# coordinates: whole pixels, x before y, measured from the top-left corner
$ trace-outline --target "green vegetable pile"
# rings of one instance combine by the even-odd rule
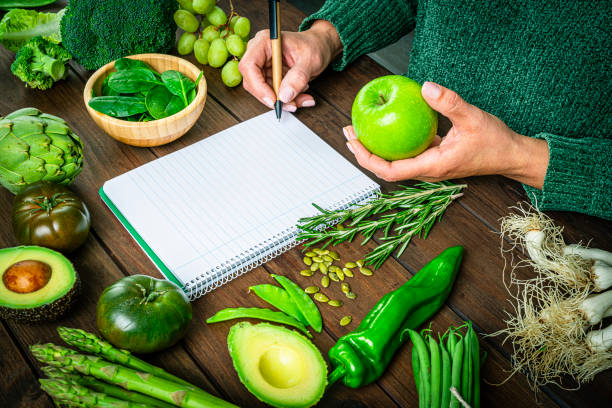
[[[437,342],[428,329],[424,336],[413,330],[407,330],[413,344],[412,359],[414,377],[419,397],[419,408],[444,408],[449,407],[454,408],[467,405],[476,408],[480,408],[480,369],[484,359],[480,354],[478,339],[470,321],[463,326],[456,328],[450,328]],[[465,335],[461,332],[461,328],[468,326]]]
[[[11,66],[11,70],[15,75],[29,86],[33,88],[44,90],[49,88],[57,81],[66,77],[67,73],[65,65],[72,57],[69,52],[59,45],[46,40],[39,36],[33,38],[24,44],[17,54],[14,62]]]
[[[50,378],[40,380],[41,386],[53,399],[58,406],[81,406],[157,408],[179,407],[190,408],[204,408],[209,407],[228,408],[236,406],[216,397],[161,369],[135,357],[125,350],[117,349],[93,334],[77,329],[58,327],[58,333],[67,343],[88,354],[81,354],[74,350],[49,343],[30,346],[33,355],[41,362],[48,365],[42,369]]]
[[[179,71],[169,70],[159,74],[144,62],[127,58],[121,58],[114,63],[117,71],[110,74],[105,78],[101,88],[101,95],[96,96],[89,101],[90,107],[104,114],[125,120],[144,122],[164,118],[175,114],[187,107],[193,100],[197,94],[196,86],[203,73],[194,82]]]
[[[105,0],[102,5],[99,0],[70,0],[61,23],[61,36],[63,44],[79,64],[90,70],[96,69],[114,60],[125,56],[144,53],[168,53],[174,44],[176,27],[172,17],[179,4],[174,0]]]

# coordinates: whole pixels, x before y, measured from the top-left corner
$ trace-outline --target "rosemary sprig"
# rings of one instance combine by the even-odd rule
[[[382,230],[384,235],[381,239],[383,243],[365,256],[366,264],[379,268],[389,256],[398,250],[397,257],[402,254],[413,237],[417,236],[425,239],[436,221],[440,220],[447,207],[456,199],[462,196],[461,190],[468,186],[464,184],[458,185],[447,182],[430,183],[424,182],[411,186],[402,186],[402,189],[386,194],[380,193],[368,203],[344,210],[330,211],[313,204],[322,214],[300,219],[297,227],[301,230],[297,239],[309,241],[303,245],[308,247],[321,243],[323,247],[338,244],[345,241],[351,241],[360,233],[364,238],[360,245],[367,243],[377,231]],[[329,228],[335,224],[340,224],[339,228]]]

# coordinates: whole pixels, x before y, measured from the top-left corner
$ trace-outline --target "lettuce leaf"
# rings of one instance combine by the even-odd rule
[[[60,22],[64,13],[64,9],[56,13],[46,13],[33,10],[17,9],[13,9],[6,13],[0,22],[0,42],[11,51],[16,52],[28,41],[33,37],[40,36],[49,41],[55,43],[61,43]]]

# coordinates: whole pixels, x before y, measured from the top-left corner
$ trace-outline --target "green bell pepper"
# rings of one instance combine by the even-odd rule
[[[448,248],[422,268],[415,276],[398,289],[383,296],[355,330],[340,338],[336,344],[329,350],[329,357],[333,368],[328,381],[330,385],[341,379],[346,386],[356,388],[372,383],[382,375],[398,348],[409,339],[408,330],[417,328],[439,310],[449,296],[463,256],[463,248],[458,246]]]

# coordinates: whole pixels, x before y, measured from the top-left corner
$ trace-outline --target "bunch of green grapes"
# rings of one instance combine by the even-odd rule
[[[251,26],[250,20],[235,12],[231,0],[230,4],[231,9],[229,17],[217,4],[215,0],[177,0],[181,8],[174,13],[174,20],[178,27],[185,31],[178,40],[177,49],[179,54],[186,55],[193,53],[197,61],[204,65],[208,64],[212,67],[217,68],[223,67],[221,73],[223,83],[229,87],[234,87],[240,84],[242,80],[242,76],[238,68],[239,61],[245,53]]]

